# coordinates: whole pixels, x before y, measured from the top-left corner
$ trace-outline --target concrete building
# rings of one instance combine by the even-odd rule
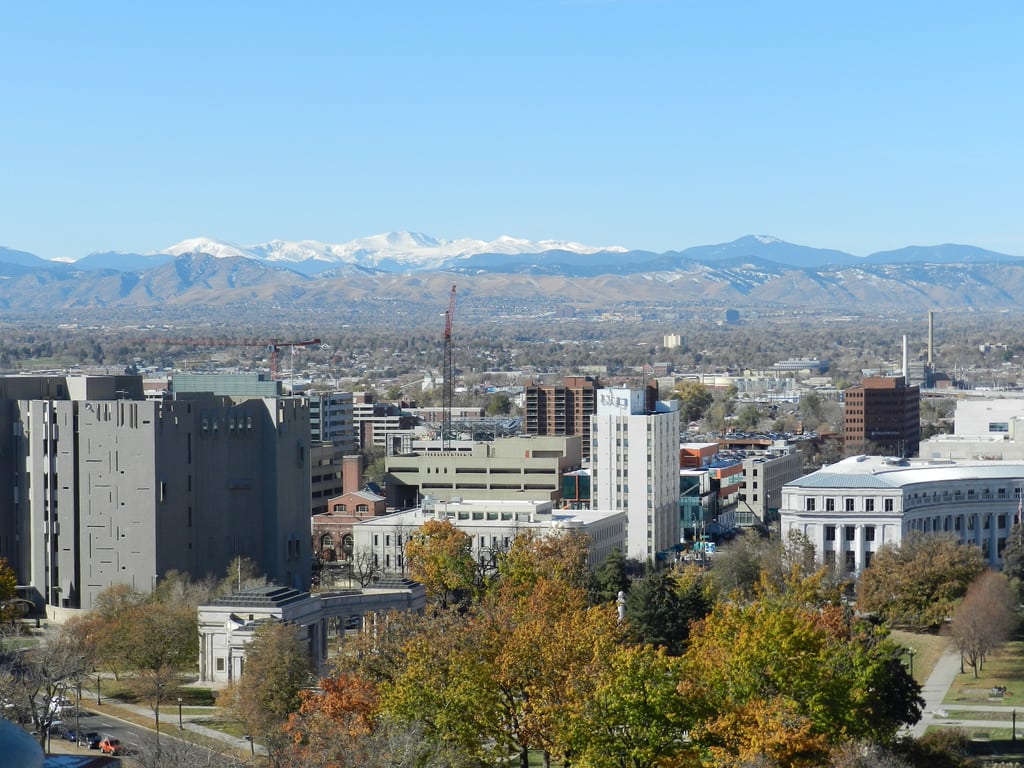
[[[430,519],[447,520],[471,537],[473,558],[484,567],[494,567],[497,554],[507,551],[516,536],[529,530],[546,536],[563,531],[574,531],[587,535],[590,541],[589,560],[592,568],[601,563],[613,549],[624,550],[625,515],[618,511],[557,509],[551,501],[505,500],[475,500],[441,501],[429,499],[420,507],[359,522],[353,526],[354,546],[359,555],[367,558],[384,573],[405,573],[404,546],[412,535]]]
[[[792,446],[788,451],[777,453],[766,452],[758,454],[744,456],[741,460],[742,466],[742,484],[739,491],[737,507],[737,524],[741,526],[760,524],[767,525],[778,521],[782,500],[782,489],[785,484],[795,480],[803,475],[803,455]]]
[[[886,544],[899,544],[910,531],[953,534],[962,542],[977,543],[992,566],[999,566],[1006,538],[1013,524],[1024,487],[1024,462],[937,461],[856,455],[786,484],[782,490],[781,527],[783,537],[792,531],[806,535],[813,544],[820,562],[837,563],[845,570],[858,573],[870,565],[872,555]]]
[[[265,373],[204,373],[200,374],[177,372],[172,375],[170,383],[171,393],[175,396],[186,393],[211,393],[216,395],[243,398],[278,397],[282,395],[282,382],[273,380]]]
[[[596,412],[591,421],[591,451],[592,503],[594,508],[626,512],[627,528],[625,555],[642,561],[664,559],[680,543],[680,454],[679,450],[680,416],[677,401],[653,401],[648,390],[604,389],[598,395]]]
[[[868,452],[907,458],[917,455],[920,441],[920,392],[916,386],[907,386],[904,376],[864,378],[860,385],[845,390],[844,437],[844,449],[847,454]]]
[[[561,384],[547,385],[529,383],[524,388],[525,406],[524,435],[577,436],[582,438],[583,457],[588,459],[590,448],[590,418],[596,411],[597,382],[593,377],[585,376],[567,377]]]
[[[358,461],[361,470],[361,459],[360,455],[350,456],[342,452],[341,448],[330,442],[320,442],[312,441],[310,448],[311,486],[311,514],[315,516],[328,511],[328,500],[343,492],[343,464],[346,458],[353,458]]]
[[[426,495],[443,501],[457,498],[514,499],[530,498],[556,500],[561,497],[561,475],[581,468],[581,446],[579,437],[513,437],[469,444],[471,450],[427,451],[385,457],[385,482],[388,507],[406,509],[418,506]]]
[[[244,555],[256,561],[271,579],[298,588],[308,586],[311,567],[309,536],[309,445],[307,412],[297,400],[278,398],[233,400],[199,393],[166,403],[143,400],[140,376],[72,377],[0,377],[0,429],[14,437],[0,445],[0,474],[9,478],[11,492],[0,497],[0,554],[12,564],[27,597],[54,615],[62,609],[91,608],[98,592],[115,583],[128,583],[147,592],[163,574],[172,569],[200,576],[223,573],[234,556]]]
[[[341,455],[356,454],[360,449],[354,413],[353,392],[324,392],[312,391],[303,394],[309,408],[311,437],[312,442],[329,442],[335,445]]]
[[[373,392],[354,392],[353,397],[353,415],[357,440],[362,450],[374,446],[388,448],[390,438],[402,435],[411,436],[418,420],[400,406],[392,403],[382,403],[374,402]]]
[[[1011,398],[988,397],[975,399],[962,399],[957,401],[954,417],[954,433],[937,435],[921,442],[919,452],[921,458],[961,460],[966,459],[1024,461],[1024,398]]]

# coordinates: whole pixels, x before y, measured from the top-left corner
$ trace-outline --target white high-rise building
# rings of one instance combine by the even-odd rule
[[[597,413],[591,417],[591,440],[592,508],[626,512],[626,556],[643,562],[659,560],[659,552],[667,556],[680,541],[679,478],[679,439],[680,421],[677,401],[648,401],[648,391],[609,388],[597,391]]]

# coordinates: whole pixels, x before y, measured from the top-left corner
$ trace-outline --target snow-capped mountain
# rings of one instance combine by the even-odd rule
[[[243,246],[210,238],[190,238],[159,252],[174,256],[203,253],[220,258],[242,257],[290,265],[306,265],[301,271],[306,273],[320,271],[335,265],[352,265],[387,271],[423,270],[438,269],[455,259],[461,259],[483,254],[519,255],[557,251],[586,255],[604,252],[625,253],[627,249],[619,246],[595,247],[573,242],[546,240],[536,241],[504,236],[490,242],[468,238],[449,240],[411,232],[393,232],[356,239],[339,245],[311,240],[295,241],[274,240],[267,243]]]

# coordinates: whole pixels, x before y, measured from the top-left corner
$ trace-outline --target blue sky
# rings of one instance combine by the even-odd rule
[[[152,251],[200,234],[246,245],[276,238],[340,242],[393,229],[445,237],[563,239],[660,251],[731,240],[750,233],[857,253],[954,241],[1024,256],[1024,47],[1024,5],[1017,2],[734,2],[730,0],[528,0],[312,2],[10,3],[0,7],[0,244],[50,257],[77,258],[95,250]]]

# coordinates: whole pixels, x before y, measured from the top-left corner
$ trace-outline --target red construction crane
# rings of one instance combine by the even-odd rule
[[[271,380],[276,380],[278,377],[278,351],[282,348],[291,348],[317,346],[321,344],[321,338],[310,339],[310,340],[291,342],[285,342],[277,340],[270,341],[267,346],[267,350],[271,356],[270,364]]]
[[[322,344],[319,338],[300,341],[288,342],[279,340],[237,339],[213,338],[194,338],[192,339],[161,339],[163,344],[196,348],[209,347],[220,347],[224,348],[241,347],[263,347],[270,356],[271,379],[276,380],[278,376],[279,349],[315,346]]]
[[[452,348],[452,326],[454,315],[456,296],[456,287],[453,283],[450,295],[449,307],[445,314],[444,345],[443,397],[442,436],[442,449],[446,450],[450,447],[452,428],[451,429],[454,386],[454,370]]]

